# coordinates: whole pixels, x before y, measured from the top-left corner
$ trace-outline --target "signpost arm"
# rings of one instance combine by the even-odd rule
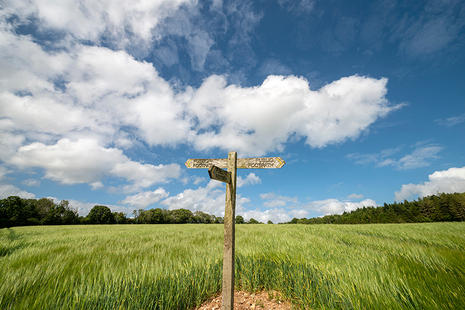
[[[230,183],[227,183],[226,190],[225,215],[224,218],[224,244],[223,267],[223,285],[222,308],[224,310],[234,310],[234,286],[235,278],[234,280],[235,272],[234,266],[235,244],[235,215],[236,193],[237,169],[237,152],[229,152],[228,157],[228,170],[231,174]]]

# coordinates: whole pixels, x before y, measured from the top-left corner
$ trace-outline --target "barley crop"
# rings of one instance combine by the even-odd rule
[[[431,223],[427,224],[332,225],[236,225],[236,288],[250,291],[267,290],[278,290],[302,309],[463,309],[465,304],[465,223]],[[207,299],[221,291],[223,225],[89,225],[85,226],[51,226],[19,227],[0,230],[0,309],[193,309]]]

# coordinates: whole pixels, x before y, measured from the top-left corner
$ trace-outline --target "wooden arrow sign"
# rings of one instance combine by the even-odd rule
[[[246,169],[264,169],[277,168],[281,168],[285,165],[285,161],[282,158],[278,157],[264,157],[260,158],[238,158],[237,161],[237,168]]]
[[[237,169],[264,169],[281,168],[285,165],[285,161],[280,157],[264,157],[260,158],[237,158]],[[187,168],[209,169],[212,165],[223,169],[227,168],[228,159],[188,159],[185,164]]]
[[[222,182],[229,183],[231,182],[231,173],[216,166],[212,165],[209,169],[208,172],[211,179],[217,180]]]

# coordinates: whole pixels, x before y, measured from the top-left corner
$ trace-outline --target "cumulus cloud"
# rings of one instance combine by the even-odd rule
[[[251,219],[252,218],[259,221],[259,222],[266,223],[270,220],[274,223],[279,223],[288,222],[292,219],[289,215],[287,211],[283,209],[273,208],[275,209],[264,210],[266,211],[261,211],[258,209],[252,210],[248,210],[244,212],[241,214],[244,218],[247,221]]]
[[[108,171],[117,163],[126,159],[120,150],[110,148],[106,149],[98,145],[97,140],[81,139],[75,142],[66,139],[62,139],[53,145],[46,145],[42,143],[36,142],[30,144],[19,148],[18,152],[11,158],[10,163],[20,167],[40,167],[45,169],[45,177],[64,184],[91,183],[98,181],[103,177],[104,173]]]
[[[0,165],[0,181],[4,181],[3,180],[10,171],[5,167]]]
[[[8,184],[0,184],[0,198],[6,198],[10,196],[18,196],[22,198],[29,199],[35,198],[35,194],[31,193],[28,192],[20,189],[15,186]]]
[[[401,201],[416,195],[422,197],[432,195],[439,193],[443,193],[465,192],[465,167],[459,168],[454,167],[447,170],[437,171],[430,175],[429,176],[429,180],[421,184],[415,184],[411,183],[402,185],[401,190],[395,192],[395,197],[396,201]]]
[[[75,0],[63,0],[56,2],[38,0],[24,1],[6,0],[5,6],[9,12],[14,12],[22,21],[35,18],[39,20],[42,32],[52,29],[69,34],[78,39],[98,42],[103,34],[123,43],[130,43],[129,33],[136,36],[141,40],[148,41],[152,38],[152,29],[166,17],[172,15],[182,4],[193,5],[197,1],[189,0],[170,0],[129,2],[122,0],[79,0],[77,4]]]
[[[39,167],[45,169],[45,177],[64,184],[88,183],[95,188],[102,187],[100,181],[104,176],[109,175],[123,178],[133,183],[130,187],[134,190],[151,186],[153,184],[165,182],[171,178],[178,178],[180,174],[180,166],[177,164],[155,166],[148,164],[142,164],[129,160],[120,150],[113,148],[105,148],[99,145],[97,140],[89,139],[79,139],[75,142],[68,139],[62,139],[53,145],[46,145],[42,143],[36,142],[19,148],[18,152],[8,162],[22,168]]]
[[[321,213],[324,215],[341,214],[344,212],[350,212],[355,210],[359,208],[371,206],[377,206],[376,202],[371,199],[366,199],[362,201],[358,202],[340,201],[337,199],[327,199],[325,200],[313,201],[307,205],[307,208]]]
[[[90,183],[91,189],[93,190],[97,190],[103,188],[104,188],[104,184],[102,182],[98,181],[96,182]]]
[[[280,223],[290,222],[292,218],[304,218],[309,215],[309,211],[302,209],[290,209],[292,210],[281,208],[274,208],[263,211],[259,209],[249,210],[236,212],[237,215],[242,215],[247,222],[252,218],[259,221],[259,222],[266,223],[270,220],[275,224]]]
[[[356,138],[378,119],[400,107],[391,105],[386,98],[387,80],[354,75],[334,81],[316,90],[311,90],[306,78],[291,76],[269,76],[259,85],[252,87],[229,84],[225,76],[214,75],[206,78],[198,88],[188,87],[179,90],[162,78],[152,64],[136,59],[125,47],[130,44],[129,33],[145,43],[161,39],[167,30],[159,24],[182,8],[194,6],[197,1],[142,1],[122,5],[122,1],[78,1],[79,5],[67,0],[51,3],[44,1],[9,1],[5,5],[0,17],[0,113],[0,160],[13,166],[25,169],[42,168],[46,178],[64,184],[88,183],[94,190],[103,189],[105,177],[122,178],[127,184],[112,189],[128,193],[135,193],[156,184],[180,177],[179,164],[161,165],[142,164],[131,160],[123,153],[138,143],[159,146],[177,147],[181,144],[191,146],[198,151],[217,149],[237,150],[241,156],[260,156],[270,152],[281,151],[291,139],[303,138],[310,147],[318,148]],[[214,41],[213,36],[190,24],[173,30],[188,38],[192,63],[200,70]],[[249,14],[252,4],[241,6],[230,4],[224,8],[230,16],[241,15],[244,23],[233,26],[236,33],[227,45],[233,47],[250,45],[249,32],[257,25],[262,15]],[[32,21],[38,33],[56,32],[63,36],[63,41],[45,43],[32,35],[19,35],[15,27]],[[259,183],[260,179],[253,173],[238,181],[239,187]],[[276,62],[269,64],[279,73],[288,74],[285,68]],[[284,204],[277,199],[265,203],[277,207]],[[100,41],[104,37],[108,39],[104,48]],[[120,42],[121,46],[114,46],[111,42]],[[204,195],[213,195],[214,190]]]
[[[69,200],[68,200],[71,207],[77,210],[79,215],[82,216],[87,216],[90,211],[94,206],[99,205],[103,205],[108,207],[113,212],[122,212],[128,215],[131,215],[134,210],[135,209],[131,206],[132,207],[126,207],[118,205],[113,205],[105,204],[98,202],[88,202],[71,199]],[[46,197],[52,199],[53,199],[55,203],[58,203],[62,200],[55,197]]]
[[[204,187],[200,187],[197,189],[187,189],[175,196],[169,197],[161,202],[160,204],[167,206],[170,209],[178,209],[182,208],[191,210],[193,212],[200,211],[218,216],[224,216],[225,200],[225,188],[223,183],[212,180]],[[236,213],[243,210],[243,205],[251,201],[248,198],[242,197],[239,193],[236,198]]]
[[[218,147],[225,150],[236,149],[243,155],[261,155],[273,151],[282,151],[286,142],[293,136],[303,137],[311,147],[320,147],[356,138],[374,122],[400,106],[390,106],[385,97],[387,80],[358,76],[342,78],[312,92],[305,78],[290,76],[268,76],[261,85],[254,87],[241,87],[237,85],[228,85],[225,76],[212,76],[206,79],[198,89],[188,88],[184,91],[176,92],[169,83],[159,77],[155,68],[150,64],[139,61],[124,51],[114,51],[104,47],[76,45],[72,52],[47,53],[29,37],[19,37],[8,31],[4,32],[6,40],[4,52],[0,60],[9,70],[4,74],[8,81],[23,81],[21,84],[1,84],[5,87],[0,95],[1,106],[0,111],[9,121],[6,133],[12,135],[20,128],[29,139],[49,142],[63,137],[75,139],[81,135],[93,135],[104,142],[117,141],[123,148],[131,144],[125,139],[123,127],[136,130],[140,138],[151,145],[176,145],[186,142],[201,151]],[[25,139],[18,137],[10,149]],[[15,55],[13,62],[7,61]]]
[[[149,164],[143,164],[133,161],[128,160],[117,163],[109,172],[109,173],[118,177],[122,177],[129,181],[133,181],[133,185],[123,187],[125,192],[133,192],[142,188],[146,188],[158,183],[162,183],[166,182],[170,179],[177,179],[180,175],[181,169],[178,164],[162,165],[157,166]]]
[[[387,79],[376,79],[359,76],[346,77],[327,85],[316,91],[310,90],[308,82],[304,78],[291,76],[269,76],[260,86],[247,88],[227,84],[225,78],[220,76],[212,76],[203,83],[187,104],[187,110],[197,124],[193,127],[197,133],[191,141],[197,149],[202,150],[217,147],[224,149],[235,149],[242,154],[259,156],[272,151],[282,151],[286,142],[294,135],[305,138],[308,145],[318,148],[356,138],[374,122],[400,106],[391,107],[385,97]]]
[[[175,196],[169,197],[160,203],[171,209],[178,209],[182,208],[191,210],[192,211],[200,211],[217,215],[221,214],[221,208],[224,209],[225,199],[225,192],[222,183],[212,180],[204,187],[200,187],[197,189],[187,189]]]
[[[245,186],[257,184],[261,183],[261,179],[254,173],[250,173],[244,178],[243,178],[240,176],[237,177],[237,187],[239,188]]]
[[[132,196],[128,196],[123,200],[119,203],[125,204],[129,204],[138,208],[145,208],[150,205],[159,202],[160,200],[165,198],[169,196],[169,193],[164,190],[166,189],[160,188],[156,189],[158,190],[152,191],[142,192]]]
[[[303,218],[307,218],[309,211],[304,209],[293,209],[288,212],[288,214],[293,218],[299,218],[297,219]]]
[[[192,144],[198,151],[218,147],[226,150],[237,149],[242,155],[261,155],[273,151],[282,151],[286,142],[293,136],[304,137],[311,147],[320,147],[356,138],[374,122],[396,108],[389,105],[385,98],[387,80],[356,76],[344,78],[327,85],[317,91],[311,91],[305,78],[277,76],[269,76],[260,86],[247,88],[227,84],[225,77],[215,76],[206,79],[197,91],[189,87],[184,93],[176,93],[167,82],[160,78],[152,65],[138,61],[122,51],[114,51],[98,47],[81,47],[75,56],[77,64],[71,69],[63,72],[62,80],[67,81],[65,92],[55,90],[54,85],[46,85],[51,89],[29,90],[33,96],[22,96],[10,91],[4,92],[2,113],[14,123],[10,132],[17,128],[29,129],[28,134],[57,137],[56,135],[72,138],[80,134],[92,134],[103,140],[123,141],[126,146],[129,142],[121,140],[120,131],[123,126],[136,129],[143,140],[152,145],[176,145],[180,143]],[[42,78],[49,80],[59,74],[54,72]],[[53,61],[51,57],[44,59],[47,63]]]

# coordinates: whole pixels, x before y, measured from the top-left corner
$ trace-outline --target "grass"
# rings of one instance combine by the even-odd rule
[[[1,230],[0,247],[4,254],[0,261],[0,309],[150,309],[154,308],[167,309],[176,305],[182,308],[191,308],[209,296],[221,290],[221,267],[218,261],[221,253],[222,237],[218,226],[202,226],[200,230],[192,226],[157,226],[135,225],[105,226],[71,226],[25,227]]]
[[[463,309],[465,304],[465,223],[435,223],[431,224],[347,225],[342,226],[330,225],[292,225],[271,229],[265,226],[244,227],[246,231],[237,233],[245,239],[236,241],[243,246],[238,252],[238,260],[245,256],[248,262],[241,262],[238,267],[247,288],[259,288],[279,290],[287,296],[299,300],[301,305],[319,309]],[[244,273],[240,268],[248,268]]]
[[[340,225],[236,225],[236,288],[252,291],[265,290],[277,290],[296,303],[296,307],[315,309],[463,309],[465,304],[465,223],[431,223],[426,224]],[[0,309],[191,309],[221,290],[222,268],[222,225],[104,225],[98,226],[62,226],[22,227],[0,230]]]

